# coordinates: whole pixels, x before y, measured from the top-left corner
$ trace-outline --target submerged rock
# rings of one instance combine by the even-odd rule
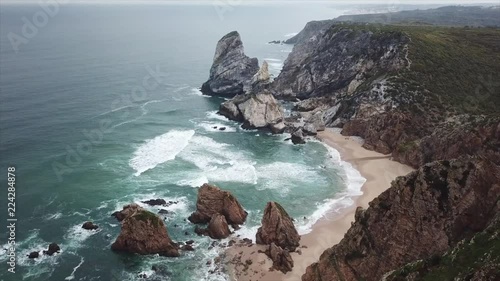
[[[43,253],[46,255],[52,256],[55,253],[59,253],[61,249],[59,245],[55,243],[51,243],[48,247],[48,249],[46,252],[44,249]]]
[[[274,243],[271,243],[266,250],[265,253],[272,261],[273,263],[272,269],[275,269],[281,271],[282,273],[286,273],[293,270],[294,263],[289,251],[285,250],[278,246]]]
[[[235,31],[229,33],[220,39],[217,45],[208,81],[203,84],[201,88],[202,93],[208,95],[214,95],[230,97],[244,93],[246,88],[250,87],[252,77],[258,72],[259,67],[257,58],[250,58],[244,54],[244,48],[239,33]]]
[[[258,230],[256,236],[256,244],[265,244],[269,245],[273,243],[282,248],[290,251],[294,251],[299,246],[300,236],[295,228],[291,217],[287,213],[282,206],[275,202],[268,202],[266,206],[262,220],[262,225]]]
[[[142,203],[147,204],[151,206],[165,205],[168,203],[163,199],[149,199],[151,200],[142,201]]]
[[[39,257],[39,252],[35,251],[33,252],[31,252],[28,256],[29,259],[34,259]]]
[[[223,239],[228,237],[231,233],[227,222],[224,216],[220,214],[214,214],[211,219],[208,225],[208,230],[207,232],[210,237],[214,239]]]
[[[205,184],[199,188],[197,201],[196,205],[197,209],[194,213],[190,215],[189,220],[193,223],[208,223],[214,214],[220,214],[224,216],[228,224],[242,224],[246,221],[247,213],[242,207],[238,201],[230,192],[222,190],[215,186],[207,184]]]
[[[122,222],[121,231],[118,237],[111,247],[114,251],[122,251],[144,255],[149,254],[159,254],[163,256],[174,257],[180,256],[179,255],[178,249],[169,236],[164,222],[155,214],[145,210],[140,210],[128,217]]]
[[[98,229],[98,226],[96,225],[92,222],[88,221],[89,222],[85,222],[82,226],[83,229],[90,230],[94,230]]]

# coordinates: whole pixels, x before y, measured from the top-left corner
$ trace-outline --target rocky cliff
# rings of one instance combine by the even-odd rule
[[[435,162],[423,166],[416,171],[404,177],[397,178],[390,188],[370,203],[368,210],[357,210],[355,221],[340,243],[325,251],[318,262],[308,267],[306,274],[302,277],[302,281],[325,280],[378,280],[387,273],[413,261],[443,254],[463,240],[472,238],[475,234],[484,230],[497,218],[500,210],[500,167],[488,160],[468,159]]]
[[[268,89],[277,97],[288,100],[301,100],[295,107],[302,117],[316,115],[328,126],[342,128],[342,134],[360,136],[365,139],[364,147],[386,154],[393,154],[399,161],[416,167],[435,160],[456,158],[462,155],[486,155],[497,163],[499,150],[498,133],[500,110],[495,104],[500,104],[500,87],[490,79],[484,79],[500,71],[499,41],[492,38],[500,38],[500,30],[474,30],[437,27],[387,26],[362,25],[336,23],[305,40],[298,42],[285,62],[283,70]]]
[[[259,67],[257,58],[250,58],[244,54],[244,48],[239,33],[233,30],[218,41],[208,81],[202,85],[201,90],[205,95],[213,95],[231,97],[236,95],[245,93],[250,86],[252,78],[258,71]]]

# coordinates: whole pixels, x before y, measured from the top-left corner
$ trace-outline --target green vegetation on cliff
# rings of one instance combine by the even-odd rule
[[[424,260],[420,260],[409,264],[393,272],[387,276],[386,281],[396,281],[411,280],[432,281],[473,280],[500,280],[500,219],[491,224],[486,230],[477,234],[471,239],[465,240],[460,243],[454,248],[441,256],[437,255]],[[473,277],[480,278],[475,279]]]

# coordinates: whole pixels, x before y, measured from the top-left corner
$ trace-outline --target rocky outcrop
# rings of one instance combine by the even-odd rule
[[[333,20],[323,20],[321,21],[314,21],[308,22],[302,30],[294,36],[286,40],[284,43],[289,44],[294,44],[301,43],[310,39],[314,36],[318,36],[325,30],[332,26],[334,22]]]
[[[476,233],[482,231],[489,225],[500,210],[500,167],[488,160],[470,159],[464,159],[434,162],[426,165],[404,177],[397,178],[392,184],[390,188],[370,203],[370,207],[366,211],[358,210],[353,224],[340,243],[327,250],[321,255],[320,260],[307,268],[306,274],[302,277],[302,281],[325,280],[379,280],[384,274],[413,261],[443,254],[460,241],[471,237]]]
[[[112,214],[118,221],[122,221],[127,218],[140,211],[144,210],[143,208],[138,205],[134,203],[133,203],[123,207],[121,211],[117,211]]]
[[[151,254],[159,254],[163,256],[174,257],[179,256],[179,252],[177,247],[170,238],[163,220],[153,213],[145,210],[138,210],[123,220],[120,233],[118,237],[111,247],[114,251],[122,251],[144,255]]]
[[[83,229],[90,230],[94,230],[98,229],[98,226],[96,225],[92,222],[88,221],[89,222],[85,222],[82,226]]]
[[[256,236],[256,244],[265,244],[269,245],[273,243],[282,248],[293,252],[299,245],[300,237],[294,225],[291,217],[287,213],[282,206],[275,202],[268,202],[266,206],[262,220],[262,226],[258,230]]]
[[[238,96],[221,104],[219,111],[220,114],[232,120],[243,122],[243,127],[248,129],[263,128],[267,128],[271,130],[275,133],[281,133],[285,130],[283,111],[280,105],[271,93],[267,91],[263,91],[254,95],[253,93]]]
[[[50,243],[48,247],[48,250],[45,251],[44,249],[43,253],[46,255],[47,255],[51,256],[56,253],[59,253],[61,249],[59,245],[55,243]]]
[[[267,85],[271,84],[271,79],[268,68],[268,64],[267,61],[263,61],[262,65],[257,73],[252,77],[251,84],[251,88],[252,92],[259,92],[265,89]]]
[[[465,118],[458,118],[452,122],[450,121],[435,128],[431,134],[427,135],[420,139],[399,142],[398,146],[394,148],[392,154],[395,160],[414,167],[417,167],[429,162],[442,159],[452,159],[464,155],[474,155],[486,158],[500,165],[500,119],[480,117],[473,121],[464,120]]]
[[[392,32],[377,34],[367,30],[352,29],[341,26],[333,25],[326,30],[319,36],[314,36],[297,44],[286,60],[281,72],[274,82],[272,88],[276,96],[285,99],[298,98],[302,99],[327,95],[352,94],[358,86],[382,70],[389,72],[401,69],[407,65],[402,54],[409,39],[401,32]]]
[[[223,239],[228,237],[231,233],[227,222],[225,217],[223,215],[219,214],[214,214],[211,219],[208,225],[207,233],[211,238],[216,239]]]
[[[258,62],[257,58],[250,58],[245,55],[243,45],[239,33],[235,31],[229,33],[220,39],[217,45],[208,81],[203,84],[201,88],[202,94],[230,97],[245,93],[250,86],[252,78],[259,70]]]
[[[207,184],[204,184],[198,191],[198,196],[196,206],[196,211],[190,215],[189,220],[193,223],[207,223],[211,220],[213,215],[219,214],[224,216],[227,224],[234,225],[242,224],[246,221],[247,213],[243,208],[238,201],[230,192],[222,190],[215,186]]]
[[[476,234],[470,239],[465,239],[457,244],[457,245],[442,255],[437,255],[410,263],[385,275],[381,280],[386,281],[406,281],[429,280],[434,276],[440,276],[441,280],[460,280],[483,281],[491,281],[500,280],[500,237],[498,234],[500,227],[500,213],[496,217],[485,230]]]
[[[275,243],[271,243],[268,247],[265,252],[268,257],[272,260],[273,264],[272,269],[278,270],[282,272],[282,273],[286,273],[290,271],[292,271],[294,265],[293,260],[289,252],[276,245]]]

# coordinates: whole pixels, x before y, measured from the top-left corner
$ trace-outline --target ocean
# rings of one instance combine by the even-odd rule
[[[301,30],[307,21],[335,17],[343,12],[337,8],[309,5],[283,5],[249,6],[230,1],[225,4],[187,5],[62,5],[44,21],[38,5],[2,5],[0,13],[1,34],[0,49],[0,150],[2,175],[0,253],[0,281],[34,280],[140,280],[139,273],[145,273],[149,280],[226,280],[225,274],[210,274],[211,266],[206,263],[224,250],[217,247],[209,249],[212,239],[194,234],[194,226],[185,220],[195,209],[197,187],[207,182],[233,193],[249,213],[247,223],[234,234],[254,239],[266,202],[273,200],[279,202],[294,217],[300,233],[305,234],[320,217],[353,203],[349,196],[359,194],[363,178],[348,164],[341,161],[338,152],[314,140],[298,147],[284,141],[287,136],[254,130],[243,130],[240,125],[216,114],[221,98],[203,96],[198,88],[207,79],[217,41],[229,31],[238,30],[242,37],[246,54],[268,62],[272,75],[277,76],[292,46],[266,43],[273,40],[283,40]],[[110,215],[126,204],[155,198],[178,202],[165,209],[172,211],[164,217],[170,235],[174,241],[195,240],[195,252],[183,252],[180,258],[128,255],[114,252],[109,248],[120,231],[120,224]],[[16,168],[16,274],[7,272],[7,166]],[[46,248],[50,242],[57,242],[63,251],[57,255],[31,260],[25,255]],[[89,220],[100,226],[97,231],[84,231],[80,225]],[[158,264],[166,268],[161,276],[154,275],[151,267]],[[33,19],[39,24],[35,31],[22,27]],[[143,206],[156,213],[159,208]],[[13,45],[14,33],[18,41]]]

